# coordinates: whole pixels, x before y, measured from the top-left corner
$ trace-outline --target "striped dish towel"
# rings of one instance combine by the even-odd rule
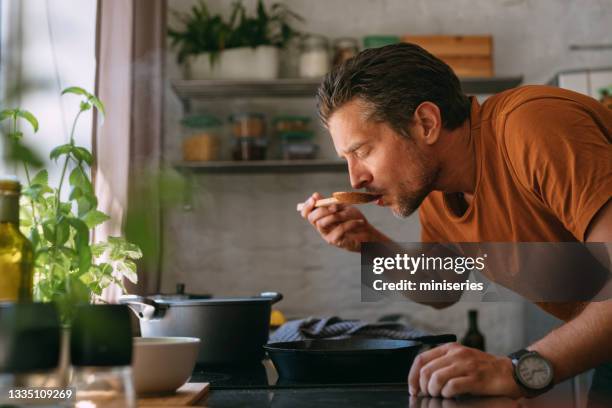
[[[296,341],[310,339],[338,339],[349,338],[355,336],[373,338],[381,338],[403,340],[410,340],[429,336],[429,334],[413,328],[408,327],[402,324],[393,322],[385,322],[369,323],[358,320],[343,320],[336,316],[319,318],[311,317],[304,319],[291,321],[286,323],[280,327],[270,336],[269,343]]]

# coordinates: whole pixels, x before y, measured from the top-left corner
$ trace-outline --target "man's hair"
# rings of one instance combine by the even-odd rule
[[[417,107],[424,101],[432,102],[440,109],[443,127],[449,130],[457,129],[470,115],[470,102],[467,96],[462,92],[459,80],[449,66],[417,45],[408,43],[400,43],[377,48],[364,50],[356,56],[336,67],[326,75],[318,89],[317,104],[320,118],[326,126],[331,115],[346,103],[356,98],[366,102],[368,119],[386,123],[399,133],[409,138],[408,127],[412,122],[413,115]]]

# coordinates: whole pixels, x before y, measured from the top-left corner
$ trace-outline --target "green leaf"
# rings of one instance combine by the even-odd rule
[[[40,168],[43,163],[38,154],[17,140],[12,140],[9,146],[8,160],[12,162],[21,162],[26,164],[31,167],[36,168]]]
[[[82,161],[89,165],[90,167],[93,163],[93,155],[86,148],[77,146],[73,148],[72,153],[76,160],[78,161]]]
[[[91,109],[91,104],[88,103],[84,101],[83,100],[80,104],[80,110],[82,111],[86,111],[90,109]]]
[[[105,115],[105,109],[104,105],[95,95],[91,95],[91,96],[89,100],[96,108],[102,115]]]
[[[82,88],[74,86],[73,87],[69,87],[64,89],[61,94],[64,95],[68,93],[79,95],[82,95],[88,97],[90,96],[90,94]]]
[[[60,217],[60,221],[56,224],[55,229],[55,239],[54,241],[56,246],[60,247],[64,245],[67,241],[70,236],[70,226],[65,217]]]
[[[82,197],[83,193],[81,189],[78,187],[73,187],[69,196],[69,200],[73,201],[78,199]]]
[[[45,186],[49,185],[48,184],[48,172],[46,169],[42,169],[32,178],[31,183],[32,184],[39,184]]]
[[[83,196],[83,197],[77,199],[77,210],[79,217],[81,217],[92,209],[96,207],[96,206],[90,199],[90,197]]]
[[[96,258],[100,257],[103,255],[107,248],[107,243],[103,242],[99,243],[98,243],[91,245],[91,247],[92,255]]]
[[[0,112],[0,122],[6,120],[6,119],[15,117],[17,109],[6,109],[1,111]]]
[[[50,154],[50,159],[52,160],[56,160],[62,155],[69,154],[73,149],[73,145],[71,144],[65,144],[57,147],[52,150]]]
[[[29,198],[33,201],[38,201],[40,198],[43,190],[43,186],[39,184],[31,184],[31,185],[22,190],[22,195]]]
[[[84,194],[93,194],[93,187],[87,175],[81,166],[76,166],[71,172],[69,176],[69,182],[71,186],[80,188]]]
[[[133,261],[127,260],[123,262],[117,262],[115,270],[131,282],[136,284],[138,279],[136,271],[136,265]]]
[[[48,220],[42,223],[43,230],[43,235],[46,240],[52,243],[55,242],[55,224],[54,220]]]
[[[97,210],[88,211],[84,216],[80,217],[82,221],[86,224],[89,229],[91,229],[100,224],[101,224],[110,219],[110,217],[102,212]]]
[[[78,257],[79,270],[80,274],[86,273],[90,268],[92,261],[92,252],[89,243],[89,229],[83,220],[75,218],[69,218],[68,221],[75,230],[76,232],[74,239],[75,247]]]
[[[34,115],[28,111],[22,110],[17,110],[16,115],[24,119],[28,122],[29,122],[33,129],[35,133],[38,131],[39,125],[38,121]]]

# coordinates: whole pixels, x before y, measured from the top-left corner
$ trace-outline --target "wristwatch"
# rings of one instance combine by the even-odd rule
[[[508,356],[512,361],[514,369],[514,379],[528,397],[535,397],[548,391],[553,387],[554,371],[551,363],[537,352],[523,349],[513,353]]]

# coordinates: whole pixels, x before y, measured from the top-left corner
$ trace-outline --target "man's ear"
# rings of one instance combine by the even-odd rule
[[[418,133],[424,143],[428,145],[432,145],[436,143],[439,137],[442,126],[442,122],[440,110],[436,104],[427,101],[421,103],[416,109],[414,114],[415,124],[420,128]]]

